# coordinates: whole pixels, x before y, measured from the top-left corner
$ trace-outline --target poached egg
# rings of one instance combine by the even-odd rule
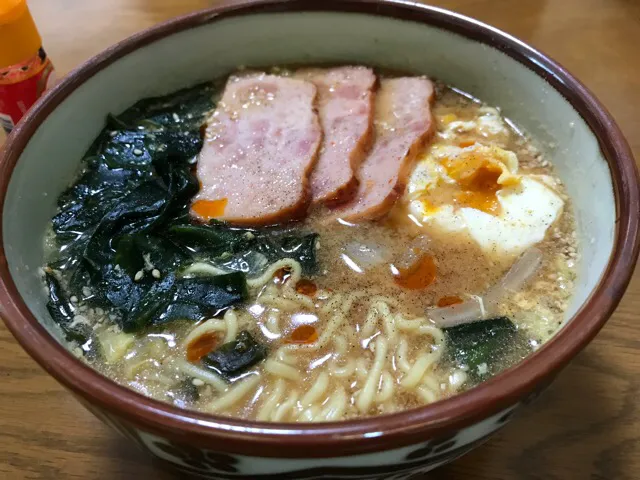
[[[410,215],[413,221],[421,225],[430,236],[466,235],[480,247],[485,254],[493,258],[513,258],[544,239],[547,229],[560,217],[565,203],[554,188],[554,181],[550,176],[518,173],[518,159],[515,153],[494,145],[487,146],[477,142],[467,146],[459,146],[437,142],[419,158],[410,177],[406,194]]]

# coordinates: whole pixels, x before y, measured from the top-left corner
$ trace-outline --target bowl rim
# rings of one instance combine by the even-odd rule
[[[235,16],[284,12],[317,12],[360,13],[406,20],[444,29],[498,49],[544,79],[568,101],[592,130],[611,171],[616,205],[616,230],[613,250],[606,268],[596,287],[572,319],[545,345],[522,362],[475,388],[439,402],[407,411],[363,419],[317,424],[268,423],[209,415],[181,409],[143,396],[104,377],[77,359],[54,339],[31,313],[18,292],[9,271],[0,223],[0,313],[7,326],[25,350],[50,374],[82,400],[145,430],[168,438],[218,451],[265,457],[310,458],[338,457],[398,448],[421,442],[436,436],[449,434],[511,407],[540,390],[593,338],[616,308],[630,280],[639,251],[640,194],[637,168],[631,151],[621,131],[605,108],[585,86],[549,57],[508,34],[474,19],[439,8],[402,0],[225,0],[219,5],[169,20],[135,34],[112,46],[83,63],[40,99],[19,123],[6,142],[0,162],[0,207],[2,213],[12,172],[30,138],[50,113],[87,79],[134,50],[179,32]]]

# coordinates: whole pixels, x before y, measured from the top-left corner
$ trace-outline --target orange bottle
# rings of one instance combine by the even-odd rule
[[[42,41],[26,4],[26,0],[0,0],[0,124],[8,134],[17,122],[51,84],[54,80],[53,67],[42,46]]]

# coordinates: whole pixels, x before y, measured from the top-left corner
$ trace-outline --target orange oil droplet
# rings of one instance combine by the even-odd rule
[[[302,279],[297,282],[296,287],[296,291],[301,294],[308,296],[313,296],[317,293],[318,288],[315,283],[306,279]]]
[[[291,273],[290,269],[289,269],[285,267],[279,269],[274,273],[273,278],[275,283],[281,285],[285,284],[289,279],[291,277]]]
[[[292,332],[289,336],[285,341],[285,343],[294,344],[309,344],[315,342],[318,338],[318,334],[314,326],[308,325],[300,325],[292,331]]]
[[[198,200],[193,203],[192,207],[192,211],[205,220],[209,220],[221,217],[224,213],[228,202],[227,197],[222,199],[214,200]]]
[[[425,254],[407,268],[397,269],[397,274],[394,275],[395,283],[404,288],[414,290],[424,289],[430,286],[436,279],[436,266],[433,258],[430,254]]]
[[[439,307],[445,307],[458,304],[463,303],[463,301],[460,297],[456,296],[443,296],[438,300],[437,305]]]
[[[187,348],[186,355],[188,362],[197,362],[214,349],[218,343],[218,335],[214,332],[208,332],[190,342]]]

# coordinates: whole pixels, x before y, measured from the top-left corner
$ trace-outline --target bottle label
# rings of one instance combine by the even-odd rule
[[[9,134],[13,127],[26,112],[54,81],[53,66],[42,47],[36,55],[23,63],[0,69],[0,125]]]

